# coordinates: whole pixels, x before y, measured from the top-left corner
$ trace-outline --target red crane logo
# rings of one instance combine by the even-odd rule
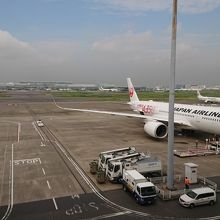
[[[132,97],[134,93],[134,88],[132,88],[134,87],[130,88],[129,93],[130,97]]]

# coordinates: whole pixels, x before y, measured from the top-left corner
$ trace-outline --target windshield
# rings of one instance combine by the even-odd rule
[[[194,192],[192,191],[188,191],[190,192],[186,193],[186,195],[193,199],[198,195]]]
[[[111,173],[113,171],[114,165],[110,163],[108,163],[108,169]]]
[[[141,190],[141,195],[144,196],[148,196],[156,194],[156,190],[154,186],[150,187],[142,187]]]

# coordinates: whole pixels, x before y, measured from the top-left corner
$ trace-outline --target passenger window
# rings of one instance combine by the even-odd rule
[[[137,191],[140,195],[140,189],[137,185]]]
[[[196,198],[200,199],[209,197],[209,194],[211,193],[206,193],[198,195],[198,197]]]
[[[205,196],[206,197],[214,196],[214,193],[206,193]]]
[[[208,194],[207,197],[215,196],[214,195],[214,193],[206,193]]]
[[[202,198],[203,198],[203,194],[201,194],[197,196],[196,200],[198,200]]]

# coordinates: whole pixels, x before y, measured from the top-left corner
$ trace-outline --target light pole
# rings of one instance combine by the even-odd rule
[[[175,72],[176,52],[176,39],[177,19],[177,0],[173,0],[173,8],[172,23],[172,27],[171,48],[171,53],[170,74],[170,79],[169,100],[169,107],[168,128],[168,148],[167,169],[167,188],[171,190],[174,188],[173,182],[174,168],[174,158],[173,154],[174,144],[174,109],[175,89]]]

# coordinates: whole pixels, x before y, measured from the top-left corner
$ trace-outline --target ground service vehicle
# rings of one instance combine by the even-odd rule
[[[157,194],[156,192],[156,188],[154,184],[148,181],[147,180],[146,178],[137,171],[135,170],[125,170],[123,173],[123,180],[122,178],[123,189],[126,191],[130,191],[135,198],[138,204],[145,204],[149,203],[149,204],[153,203],[156,199]]]
[[[129,170],[133,169],[137,171],[145,176],[151,177],[154,176],[162,176],[162,164],[160,160],[155,157],[141,153],[142,154],[133,157],[127,158],[122,159],[120,160],[116,158],[108,161],[108,167],[107,176],[110,181],[114,181],[119,180],[122,178],[123,172],[125,170]]]
[[[135,158],[143,157],[147,156],[143,153],[133,153],[135,154],[126,155],[119,157],[113,158],[108,161],[108,163],[106,171],[106,175],[108,179],[109,180],[113,182],[118,182],[122,177],[122,163],[126,162],[124,161],[130,162]]]
[[[37,123],[38,127],[43,127],[44,125],[42,121],[41,120],[37,120]]]
[[[126,148],[121,148],[108,151],[102,152],[99,154],[98,165],[98,169],[101,170],[99,169],[103,170],[106,170],[107,166],[108,160],[114,158],[125,155],[127,155],[135,153],[135,147],[124,147]]]
[[[213,205],[216,201],[216,192],[212,189],[208,187],[204,187],[200,188],[196,188],[189,191],[185,194],[181,196],[180,195],[179,202],[182,206],[187,207],[193,208],[195,206],[206,204]]]
[[[108,181],[108,166],[106,166],[106,169],[98,169],[96,179],[98,183],[104,183],[107,179]],[[116,160],[124,160],[126,159],[140,156],[140,153],[136,153],[138,152],[135,153],[127,154],[117,157],[113,158],[108,160],[108,162],[109,164],[109,161]],[[115,179],[117,181],[118,179],[119,178]]]

